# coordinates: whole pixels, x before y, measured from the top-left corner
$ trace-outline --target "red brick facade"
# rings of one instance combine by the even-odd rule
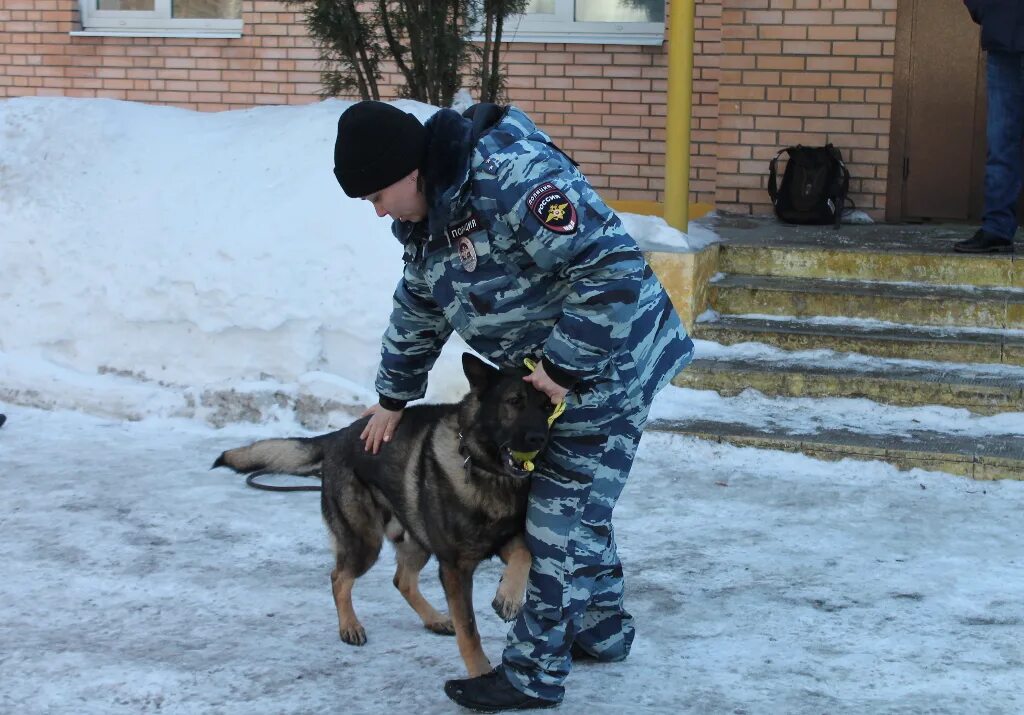
[[[766,163],[778,148],[792,143],[821,144],[830,141],[843,149],[853,174],[852,198],[878,219],[884,214],[897,0],[696,0],[692,137],[691,200],[740,213],[767,213]],[[272,104],[316,102],[320,87],[317,54],[299,17],[275,0],[243,1],[244,34],[240,39],[73,36],[81,26],[76,0],[0,0],[0,98],[27,95],[102,97],[168,104],[208,111]],[[608,199],[656,201],[662,200],[668,46],[645,46],[513,43],[507,47],[510,99],[527,111],[576,159]]]
[[[819,145],[830,142],[841,148],[852,175],[851,196],[858,206],[880,219],[884,216],[894,62],[897,0],[722,0],[722,45],[719,93],[715,206],[747,212],[765,213],[771,210],[764,187],[765,166],[778,148],[794,144]]]

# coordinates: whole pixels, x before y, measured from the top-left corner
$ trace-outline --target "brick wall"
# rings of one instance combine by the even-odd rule
[[[504,57],[508,64],[508,98],[525,111],[575,160],[606,199],[659,201],[664,184],[665,97],[667,77],[667,53],[659,46],[612,46],[572,44],[533,44],[516,43],[504,46]]]
[[[75,37],[68,34],[81,28],[77,0],[0,0],[0,98],[27,95],[113,98],[174,105],[205,111],[212,111],[266,104],[295,104],[316,101],[320,86],[317,53],[295,13],[285,11],[282,2],[260,0],[243,2],[244,35],[240,39],[127,37]]]
[[[764,168],[775,149],[790,144],[835,142],[850,160],[854,201],[880,219],[884,210],[896,0],[696,0],[691,179],[691,200],[742,213],[768,211]],[[241,39],[190,39],[69,36],[79,25],[76,0],[0,0],[0,97],[51,95],[111,98],[170,104],[205,111],[273,104],[316,102],[320,87],[317,54],[299,17],[275,0],[243,1],[244,32]],[[662,201],[668,47],[517,43],[506,46],[510,99],[530,113],[576,160],[609,200]],[[390,72],[387,97],[394,96],[397,76]]]
[[[663,202],[666,105],[668,65],[668,46],[645,46],[504,43],[502,59],[508,63],[508,99],[525,111],[577,162],[606,200]],[[721,0],[696,0],[693,105],[692,110],[690,202],[712,204],[715,199],[718,85]],[[390,97],[401,76],[388,74]]]
[[[894,61],[897,0],[722,0],[722,47],[715,207],[747,214],[771,212],[766,190],[765,167],[778,148],[794,144],[821,145],[830,142],[841,148],[852,176],[851,199],[877,219],[884,216]]]
[[[722,47],[722,0],[697,0],[695,12],[694,57],[691,138],[690,201],[713,205],[716,199],[719,110],[720,71]]]

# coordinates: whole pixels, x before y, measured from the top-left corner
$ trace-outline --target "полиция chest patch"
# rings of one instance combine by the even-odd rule
[[[544,227],[557,233],[566,234],[575,232],[578,227],[578,219],[576,210],[573,204],[559,188],[550,182],[544,182],[530,191],[526,201],[528,209],[535,215]]]

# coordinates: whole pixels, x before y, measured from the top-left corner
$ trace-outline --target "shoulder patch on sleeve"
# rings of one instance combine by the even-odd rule
[[[544,227],[556,233],[567,234],[575,232],[578,227],[578,219],[575,207],[565,194],[551,182],[544,182],[534,188],[528,193],[526,202],[528,208],[538,219]]]

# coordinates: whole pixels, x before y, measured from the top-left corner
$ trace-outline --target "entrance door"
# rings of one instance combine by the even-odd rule
[[[970,19],[962,0],[900,0],[898,14],[887,218],[891,221],[910,220],[979,220],[981,216],[985,142],[984,58],[980,48],[980,30]]]

